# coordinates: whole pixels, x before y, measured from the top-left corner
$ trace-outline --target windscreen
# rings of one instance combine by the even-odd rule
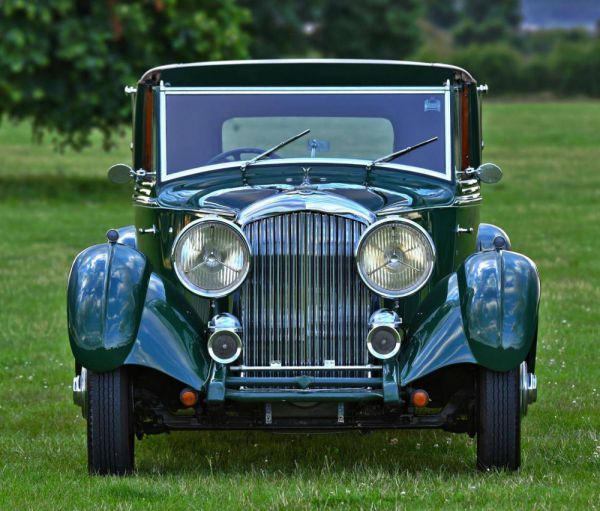
[[[389,162],[442,177],[448,175],[449,160],[446,148],[446,96],[444,92],[372,91],[368,92],[316,91],[272,91],[216,92],[203,91],[180,93],[171,90],[165,94],[162,113],[163,131],[162,177],[166,180],[206,170],[208,166],[213,166],[248,160],[282,141],[307,129],[312,130],[309,134],[280,149],[270,156],[271,160],[295,158],[348,159],[371,161],[433,137],[439,137],[435,141]]]

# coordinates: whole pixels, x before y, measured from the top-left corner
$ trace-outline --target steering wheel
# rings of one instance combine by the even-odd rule
[[[218,154],[212,158],[207,162],[207,165],[230,162],[240,161],[244,161],[246,159],[242,159],[242,155],[248,154],[259,155],[266,151],[263,149],[252,147],[241,147],[239,148],[235,148]],[[274,153],[272,153],[269,158],[279,159],[282,157]]]

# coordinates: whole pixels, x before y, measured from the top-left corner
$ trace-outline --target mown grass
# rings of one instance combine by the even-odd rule
[[[538,356],[539,402],[531,408],[523,427],[523,468],[518,474],[494,473],[482,474],[474,471],[474,443],[464,436],[425,431],[306,436],[257,433],[180,433],[148,438],[137,444],[137,473],[128,479],[89,477],[86,471],[85,424],[71,401],[70,384],[73,368],[65,326],[65,285],[70,263],[80,249],[101,239],[107,228],[132,222],[127,188],[115,188],[103,179],[105,170],[112,162],[129,160],[126,139],[119,150],[107,155],[96,146],[82,154],[55,155],[49,146],[31,146],[27,127],[4,123],[0,129],[0,476],[0,509],[315,509],[448,508],[543,509],[600,507],[600,385],[598,363],[600,280],[600,208],[600,103],[498,103],[485,106],[485,159],[502,165],[506,178],[495,187],[486,187],[482,220],[502,225],[510,234],[515,249],[531,256],[541,269],[543,293]]]

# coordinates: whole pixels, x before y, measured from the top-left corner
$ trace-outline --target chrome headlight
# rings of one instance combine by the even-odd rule
[[[413,221],[398,217],[394,217],[377,222],[370,226],[364,233],[359,241],[356,251],[356,259],[359,273],[366,285],[375,292],[385,297],[396,298],[407,296],[419,290],[425,285],[433,270],[435,259],[435,251],[433,242],[427,231]]]
[[[232,292],[241,285],[248,273],[250,264],[250,247],[243,233],[235,224],[216,217],[208,217],[188,224],[179,234],[174,243],[172,256],[175,272],[184,286],[191,291],[202,296],[215,298],[222,297]]]

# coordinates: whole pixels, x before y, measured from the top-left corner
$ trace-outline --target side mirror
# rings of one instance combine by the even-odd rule
[[[116,184],[124,184],[130,181],[134,177],[135,173],[131,167],[125,164],[115,164],[108,169],[108,179],[112,182]]]
[[[485,183],[489,184],[493,184],[499,182],[502,178],[503,174],[501,168],[495,164],[491,163],[484,163],[477,168],[474,173],[476,174],[479,180]]]

